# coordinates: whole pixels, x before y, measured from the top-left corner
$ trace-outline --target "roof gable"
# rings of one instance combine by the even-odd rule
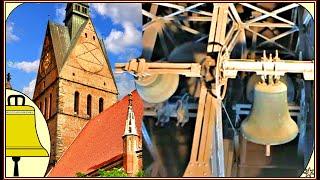
[[[125,128],[125,124],[127,117],[129,97],[127,96],[89,121],[80,133],[58,161],[54,168],[49,173],[48,177],[74,177],[77,172],[89,173],[103,166],[112,159],[122,154],[123,152],[123,145],[122,136]],[[133,104],[133,110],[135,114],[138,133],[141,138],[141,127],[143,116],[143,101],[135,90],[132,94]]]
[[[48,26],[51,37],[54,50],[55,57],[58,70],[60,72],[63,66],[65,58],[64,58],[67,53],[68,48],[69,50],[70,44],[70,38],[68,30],[69,29],[65,26],[61,25],[50,22],[49,21]]]
[[[99,39],[92,22],[90,18],[82,25],[75,37],[71,40],[69,49],[64,58],[62,70],[59,73],[59,77],[81,83],[111,92],[118,95],[118,92],[115,81],[109,61],[105,51],[104,43]],[[75,76],[69,72],[74,72]],[[85,78],[89,76],[91,78]]]
[[[107,61],[107,64],[110,71],[112,70],[110,63],[108,59],[108,58],[105,45],[103,41],[103,39],[102,41],[99,37],[99,42],[101,46],[103,53]],[[113,81],[113,82],[116,82],[115,79],[114,75],[112,72],[111,74]],[[118,88],[116,83],[115,83],[114,83],[115,87],[117,93],[119,92]]]

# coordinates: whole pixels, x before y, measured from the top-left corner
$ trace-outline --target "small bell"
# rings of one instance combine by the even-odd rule
[[[136,85],[137,91],[144,101],[145,101],[149,103],[160,103],[165,101],[171,97],[174,94],[178,87],[179,83],[179,75],[175,74],[153,74],[142,78],[135,81]]]

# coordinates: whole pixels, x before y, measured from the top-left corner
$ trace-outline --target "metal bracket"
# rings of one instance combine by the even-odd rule
[[[305,80],[314,80],[314,62],[312,61],[302,61],[286,60],[272,61],[274,62],[266,61],[260,61],[245,59],[225,59],[222,63],[222,69],[224,78],[235,78],[238,72],[238,71],[247,72],[254,72],[258,74],[256,75],[267,75],[280,76],[284,76],[285,73],[302,73],[304,77]]]

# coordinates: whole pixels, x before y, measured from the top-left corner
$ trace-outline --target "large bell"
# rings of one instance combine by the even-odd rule
[[[143,100],[149,103],[160,103],[165,101],[171,97],[174,94],[178,87],[179,83],[179,75],[177,74],[153,74],[155,75],[150,75],[139,79],[135,81],[136,83],[136,87],[139,94]]]
[[[49,156],[47,151],[41,144],[38,137],[36,129],[35,118],[35,109],[31,106],[25,105],[25,97],[21,95],[10,95],[8,98],[8,104],[6,107],[6,119],[5,123],[6,129],[6,157],[11,157],[14,162],[14,176],[19,176],[18,163],[20,161],[20,157],[45,157]],[[22,99],[22,103],[20,106],[18,103],[18,99]],[[15,104],[13,106],[11,103],[11,99],[14,99]]]
[[[283,144],[289,142],[294,139],[297,135],[298,131],[298,127],[296,123],[291,119],[287,103],[287,88],[285,84],[280,81],[274,84],[256,83],[254,90],[254,100],[252,109],[251,113],[247,119],[245,119],[241,125],[241,130],[243,135],[246,139],[250,141],[258,144],[269,145],[276,145]]]

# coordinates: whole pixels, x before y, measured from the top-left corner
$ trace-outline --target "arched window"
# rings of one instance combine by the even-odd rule
[[[85,15],[87,13],[87,9],[84,7],[82,7],[82,11]]]
[[[48,117],[50,118],[51,117],[51,113],[52,101],[52,95],[50,92],[49,101],[48,113],[49,111]]]
[[[91,116],[91,106],[92,98],[90,94],[87,96],[87,116],[88,114],[90,118]]]
[[[99,98],[99,112],[100,114],[103,110],[104,103],[104,99],[103,98]]]
[[[78,11],[80,11],[80,6],[79,5],[75,5],[75,9]]]
[[[42,104],[41,100],[39,104],[39,108],[41,112],[42,113],[43,113]]]
[[[74,97],[74,113],[78,114],[79,112],[79,93],[80,92],[76,91]]]
[[[44,114],[43,114],[45,118],[46,120],[47,118],[47,106],[48,102],[47,104],[47,98],[45,98],[44,105]]]

